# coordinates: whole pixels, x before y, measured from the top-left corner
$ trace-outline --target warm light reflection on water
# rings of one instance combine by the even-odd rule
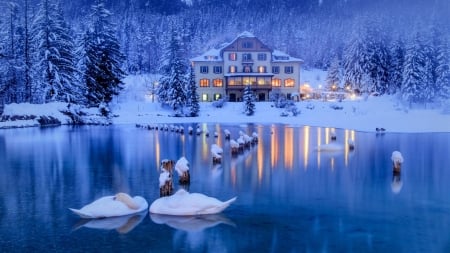
[[[309,155],[310,137],[310,128],[309,126],[305,126],[303,129],[303,141],[304,139],[303,148],[303,154],[304,166],[304,170],[307,170],[308,164]]]
[[[284,146],[284,167],[289,170],[293,169],[294,151],[294,129],[290,127],[286,128],[285,127]]]
[[[276,126],[272,125],[270,129],[270,136],[271,142],[270,140],[270,145],[271,153],[270,151],[271,161],[271,167],[272,169],[276,168],[276,165],[278,162],[279,145],[278,136],[279,134]]]

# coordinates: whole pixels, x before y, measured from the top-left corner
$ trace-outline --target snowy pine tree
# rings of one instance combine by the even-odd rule
[[[254,114],[255,110],[255,102],[254,104],[255,98],[251,89],[250,85],[247,85],[244,89],[243,101],[244,105],[244,113],[248,116],[250,116]]]
[[[427,60],[426,50],[421,37],[418,33],[414,39],[407,48],[405,56],[405,60],[403,72],[403,80],[401,90],[403,99],[411,104],[414,103],[424,103],[428,102],[429,94],[430,93],[428,79],[429,76],[428,69],[429,68]]]
[[[197,117],[199,114],[200,109],[199,100],[199,95],[197,91],[197,85],[195,79],[195,74],[194,69],[195,68],[191,67],[189,77],[187,89],[187,96],[189,108],[189,116],[193,117]]]
[[[357,36],[353,38],[347,46],[344,53],[343,63],[344,75],[344,79],[345,85],[349,85],[353,89],[358,89],[359,91],[366,90],[366,86],[363,86],[363,70],[364,60],[363,55],[365,51],[365,45],[362,37],[357,35]]]
[[[436,92],[438,97],[442,99],[450,99],[450,51],[449,42],[443,39],[439,45],[437,45],[437,64],[435,74],[436,72]]]
[[[170,43],[167,49],[167,52],[163,61],[161,71],[162,76],[157,91],[159,101],[163,104],[168,104],[175,112],[181,112],[181,111],[187,100],[186,93],[184,89],[187,85],[186,75],[187,65],[182,55],[182,51],[177,33],[173,29]]]
[[[125,74],[121,67],[125,58],[121,51],[119,42],[115,34],[114,25],[110,20],[112,14],[105,8],[103,0],[98,0],[91,8],[91,18],[92,22],[84,38],[84,57],[85,73],[84,78],[86,83],[88,103],[93,106],[98,106],[104,103],[109,103],[112,99],[114,95],[118,95],[121,89],[123,84],[122,80]]]
[[[80,89],[76,86],[80,83],[76,80],[75,58],[73,54],[74,48],[73,40],[70,33],[69,29],[64,20],[59,5],[48,0],[42,0],[39,6],[39,10],[31,28],[32,38],[32,42],[35,48],[33,69],[34,73],[34,94],[39,95],[32,101],[40,103],[54,101],[60,101],[73,102],[79,100],[82,94]]]
[[[403,41],[397,40],[392,43],[390,49],[390,57],[389,80],[389,84],[390,82],[388,93],[393,94],[401,90],[403,71],[405,50]]]
[[[332,61],[330,67],[328,68],[327,77],[328,88],[330,89],[332,88],[334,84],[337,88],[339,86],[340,82],[340,65],[339,60],[336,56]]]

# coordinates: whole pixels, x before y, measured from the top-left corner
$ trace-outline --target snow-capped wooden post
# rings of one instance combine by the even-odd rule
[[[229,130],[227,129],[225,129],[224,132],[225,138],[226,140],[230,140],[231,136],[231,134]]]
[[[182,184],[189,184],[190,182],[189,163],[185,157],[181,157],[177,162],[175,165],[175,170],[177,171],[179,178],[179,183]]]
[[[169,172],[163,169],[160,174],[159,179],[160,197],[168,196],[172,194],[173,188],[172,176],[171,176]]]
[[[216,144],[212,144],[211,147],[211,151],[213,164],[217,163],[221,163],[222,153],[223,153],[223,149]]]
[[[335,130],[333,127],[330,132],[330,137],[332,141],[335,141],[337,139]]]
[[[394,151],[392,154],[391,159],[393,163],[393,168],[394,172],[400,172],[401,170],[401,166],[403,162],[403,158],[401,153],[398,151]]]
[[[239,147],[240,147],[239,143],[232,139],[230,140],[230,144],[231,154],[233,155],[237,155],[239,152]]]

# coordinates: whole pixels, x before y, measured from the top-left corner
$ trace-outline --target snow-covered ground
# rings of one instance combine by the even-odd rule
[[[339,102],[313,100],[297,102],[295,104],[301,112],[296,116],[280,116],[285,109],[275,108],[272,102],[257,102],[254,116],[246,116],[243,112],[243,103],[236,103],[228,102],[221,108],[214,107],[212,103],[201,103],[200,117],[172,117],[173,111],[167,108],[162,108],[160,104],[152,101],[149,90],[150,84],[158,79],[151,76],[130,76],[125,79],[125,88],[119,96],[112,101],[111,106],[114,115],[113,124],[137,124],[179,123],[188,122],[240,124],[245,123],[281,123],[301,126],[303,125],[342,128],[363,131],[373,131],[377,128],[385,128],[387,132],[450,132],[450,113],[445,113],[442,107],[426,109],[409,109],[405,106],[394,96],[388,96],[361,98]],[[59,103],[39,105],[19,104],[5,105],[4,115],[49,115],[59,119],[64,123],[68,118],[60,112],[68,104]],[[309,82],[313,88],[324,82],[323,73],[316,71],[309,72],[305,71],[304,77],[310,76]],[[17,120],[13,121],[0,122],[0,128],[12,126],[32,126],[37,125],[36,120]],[[343,108],[338,110],[332,108],[331,105],[337,105]]]

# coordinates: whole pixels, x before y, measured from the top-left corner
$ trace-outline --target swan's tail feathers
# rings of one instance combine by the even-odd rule
[[[235,201],[236,201],[237,197],[235,197],[229,200],[224,202],[224,206],[227,207],[228,206]]]
[[[82,218],[88,219],[95,218],[91,216],[93,215],[91,215],[87,214],[83,212],[82,211],[77,209],[69,208],[69,210],[78,215]]]

